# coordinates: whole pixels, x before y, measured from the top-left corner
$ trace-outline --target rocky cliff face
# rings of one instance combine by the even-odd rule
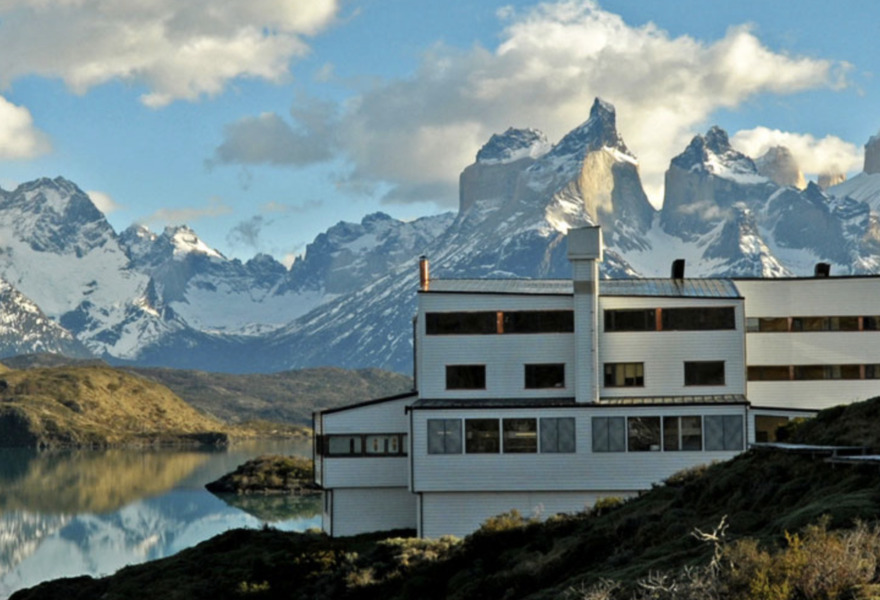
[[[790,150],[783,146],[777,146],[769,149],[764,155],[755,160],[758,174],[767,178],[782,187],[793,187],[799,189],[806,189],[806,180]]]
[[[865,150],[864,173],[869,174],[875,174],[880,173],[880,132],[876,135],[871,137],[865,146]]]

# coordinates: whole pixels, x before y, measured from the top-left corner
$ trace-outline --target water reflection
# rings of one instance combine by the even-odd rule
[[[15,590],[59,577],[109,574],[128,564],[165,557],[234,527],[257,527],[267,520],[280,529],[299,530],[320,526],[317,498],[312,505],[292,503],[288,507],[267,496],[268,506],[261,507],[257,496],[245,512],[205,491],[202,485],[233,469],[246,460],[262,453],[307,454],[306,442],[294,444],[242,446],[225,453],[108,451],[41,454],[19,451],[0,451],[0,599],[6,598]]]

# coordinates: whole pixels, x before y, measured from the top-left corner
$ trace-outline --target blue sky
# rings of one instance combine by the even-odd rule
[[[865,141],[880,130],[880,4],[869,0],[840,1],[791,0],[720,2],[689,0],[572,0],[545,3],[486,0],[187,0],[8,0],[0,10],[0,185],[5,189],[38,177],[66,176],[91,193],[117,231],[139,222],[158,232],[166,225],[186,224],[227,256],[246,259],[261,251],[289,261],[319,233],[340,220],[356,221],[377,209],[405,219],[456,208],[458,175],[490,135],[511,126],[540,128],[553,141],[586,119],[593,97],[600,96],[617,106],[619,129],[640,161],[643,180],[653,202],[661,202],[663,170],[693,135],[716,123],[726,129],[737,147],[755,156],[774,144],[788,144],[809,176],[832,169],[857,174]]]

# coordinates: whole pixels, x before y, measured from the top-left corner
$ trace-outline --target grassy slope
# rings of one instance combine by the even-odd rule
[[[62,445],[112,445],[216,432],[227,432],[228,428],[220,422],[197,411],[165,387],[143,378],[105,366],[85,366],[10,370],[0,373],[0,444],[7,446]]]
[[[348,370],[328,367],[263,374],[239,375],[159,368],[134,368],[128,369],[167,386],[193,406],[224,421],[237,422],[252,420],[265,420],[310,426],[313,411],[402,393],[412,389],[412,379],[401,374],[375,369]]]
[[[785,532],[797,531],[827,514],[831,528],[849,527],[858,519],[875,520],[880,512],[880,482],[876,467],[837,467],[800,455],[750,451],[729,462],[682,473],[667,483],[625,503],[574,516],[554,518],[543,524],[526,524],[514,518],[501,519],[462,541],[381,540],[379,536],[331,540],[319,534],[293,534],[274,531],[233,531],[161,561],[124,569],[113,577],[96,580],[86,578],[48,583],[15,595],[14,599],[102,597],[107,598],[303,598],[560,598],[606,577],[629,582],[652,571],[682,568],[685,564],[706,563],[713,549],[689,535],[696,527],[708,532],[727,514],[730,539],[750,537],[769,547],[783,542]],[[794,433],[796,442],[815,443],[832,427],[845,439],[855,431],[880,430],[877,420],[865,426],[865,416],[880,410],[880,399],[843,409],[833,409],[818,417],[822,427],[807,423]]]

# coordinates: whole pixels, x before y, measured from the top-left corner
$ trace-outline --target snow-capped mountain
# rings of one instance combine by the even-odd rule
[[[756,160],[733,149],[724,130],[714,127],[698,136],[669,165],[663,209],[655,210],[642,189],[637,160],[617,130],[614,106],[596,99],[585,121],[553,145],[539,130],[513,128],[492,136],[461,175],[459,212],[403,222],[378,212],[357,223],[341,222],[318,236],[289,270],[266,254],[245,262],[231,260],[204,244],[189,227],[172,227],[159,234],[134,226],[117,236],[84,194],[67,180],[40,180],[0,194],[0,275],[32,300],[50,317],[103,357],[143,364],[235,371],[270,371],[319,365],[376,366],[408,372],[412,363],[411,325],[417,286],[416,257],[428,255],[433,275],[444,277],[569,277],[564,238],[570,227],[601,224],[607,245],[602,269],[604,276],[666,276],[673,259],[686,258],[688,276],[775,276],[811,274],[816,261],[829,262],[835,274],[880,272],[880,172],[871,171],[874,152],[880,153],[880,135],[866,145],[866,172],[826,190],[815,184],[804,185],[802,172],[788,149],[775,148]]]

